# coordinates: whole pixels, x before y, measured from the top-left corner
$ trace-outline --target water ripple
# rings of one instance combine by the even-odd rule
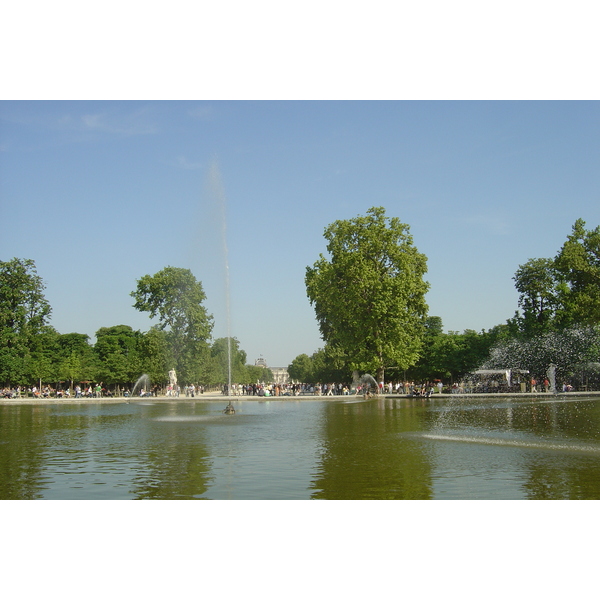
[[[555,451],[565,451],[591,453],[600,454],[600,446],[594,445],[585,445],[561,442],[524,441],[475,436],[454,435],[440,434],[413,434],[412,437],[417,437],[434,440],[455,442],[472,444],[472,443],[488,445]]]

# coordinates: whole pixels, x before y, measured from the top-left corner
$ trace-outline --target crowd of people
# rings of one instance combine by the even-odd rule
[[[324,383],[310,384],[306,383],[272,384],[251,384],[245,385],[231,384],[231,395],[236,396],[300,396],[304,395],[325,396],[337,396],[362,395],[366,393],[395,394],[403,394],[409,396],[429,396],[435,391],[442,392],[442,383],[429,382],[416,384],[412,382],[389,382],[385,384],[381,382],[378,391],[365,384],[358,384],[354,386],[348,383]],[[222,395],[229,395],[227,384],[222,389]]]
[[[1,390],[0,397],[5,398],[19,398],[23,397],[44,398],[55,398],[72,397],[70,389],[56,389],[49,386],[43,386],[39,388],[36,386],[28,387],[16,386],[13,388],[5,388]]]
[[[13,388],[3,388],[0,392],[0,397],[5,398],[19,398],[26,397],[40,399],[59,398],[99,398],[106,397],[111,398],[115,396],[111,390],[104,387],[102,383],[92,384],[82,386],[78,384],[72,390],[68,387],[64,388],[55,388],[49,385],[24,387],[22,386],[16,386]],[[127,395],[126,391],[123,395]]]
[[[231,396],[270,396],[274,397],[310,395],[319,396],[347,396],[353,394],[360,395],[369,391],[376,392],[360,384],[355,387],[348,383],[326,383],[322,384],[292,383],[285,384],[277,383],[267,384],[256,383],[247,385],[237,384],[231,384]],[[50,386],[24,388],[19,386],[12,388],[5,388],[0,391],[0,397],[5,398],[31,397],[36,398],[113,398],[116,394],[101,383],[92,384],[75,385],[73,389],[56,389]],[[183,393],[186,398],[193,398],[206,392],[205,386],[192,384],[182,388],[177,385],[168,385],[164,391],[156,386],[150,389],[142,388],[136,391],[136,395],[145,396],[158,396],[164,393],[167,397],[180,397]],[[396,394],[403,394],[411,396],[424,396],[433,391],[433,384],[422,384],[416,385],[412,382],[396,383],[380,384],[379,393]],[[133,394],[129,389],[117,391],[120,396],[129,397]],[[226,384],[221,390],[223,395],[229,395]]]
[[[3,388],[0,392],[0,397],[8,399],[14,398],[18,398],[22,396],[22,388],[17,386],[13,388],[7,387]]]
[[[282,384],[278,383],[272,384],[255,383],[251,384],[239,384],[231,383],[231,394],[229,393],[228,384],[224,385],[221,390],[223,395],[244,396],[278,396],[287,396],[298,395],[296,392],[297,384]]]
[[[283,384],[279,383],[267,384],[257,383],[244,385],[240,384],[231,384],[231,396],[285,397],[311,395],[316,396],[341,396],[370,394],[403,395],[409,397],[430,397],[435,393],[445,392],[454,394],[499,392],[500,388],[492,385],[466,386],[462,381],[446,386],[439,380],[421,383],[409,382],[379,382],[377,391],[367,384],[329,383],[321,384],[293,383]],[[113,398],[116,394],[101,383],[93,384],[75,385],[73,389],[56,389],[48,385],[27,387],[19,386],[3,388],[0,392],[0,398],[10,399],[26,397],[42,399],[55,398]],[[141,397],[165,395],[169,397],[180,397],[182,390],[186,398],[193,398],[206,392],[205,386],[191,384],[182,389],[177,385],[168,385],[166,390],[154,385],[151,389],[142,388],[135,393]],[[520,392],[530,391],[533,393],[550,391],[548,379],[539,382],[532,378],[525,389],[525,383],[521,384]],[[573,391],[573,386],[564,382],[561,387],[563,393]],[[126,389],[116,391],[119,396],[130,397],[132,392]],[[223,395],[229,396],[228,386],[224,385],[221,389]]]

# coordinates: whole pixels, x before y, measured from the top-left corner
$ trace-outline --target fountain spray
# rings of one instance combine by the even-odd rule
[[[221,236],[224,264],[225,286],[226,317],[227,323],[227,348],[228,368],[227,395],[229,398],[229,403],[224,412],[231,414],[235,413],[231,400],[232,371],[231,358],[231,319],[230,296],[230,283],[228,253],[227,236],[226,198],[222,183],[219,169],[216,160],[213,160],[210,167],[209,174],[210,183],[220,208],[221,216]]]

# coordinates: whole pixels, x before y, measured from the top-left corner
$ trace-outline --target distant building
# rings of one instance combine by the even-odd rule
[[[289,380],[289,375],[286,367],[270,367],[271,371],[273,374],[274,379],[274,383],[287,384]]]
[[[261,357],[255,360],[255,366],[260,366],[264,368],[269,368],[273,374],[274,379],[273,383],[286,384],[289,382],[289,375],[286,367],[268,367],[266,360]]]

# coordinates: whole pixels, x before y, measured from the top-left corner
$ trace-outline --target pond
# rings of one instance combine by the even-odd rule
[[[526,397],[413,399],[403,397],[372,399],[342,397],[331,400],[301,400],[235,401],[236,414],[223,414],[225,400],[168,402],[16,404],[0,406],[0,499],[214,499],[218,500],[395,499],[600,499],[600,396],[563,396],[543,398]]]

